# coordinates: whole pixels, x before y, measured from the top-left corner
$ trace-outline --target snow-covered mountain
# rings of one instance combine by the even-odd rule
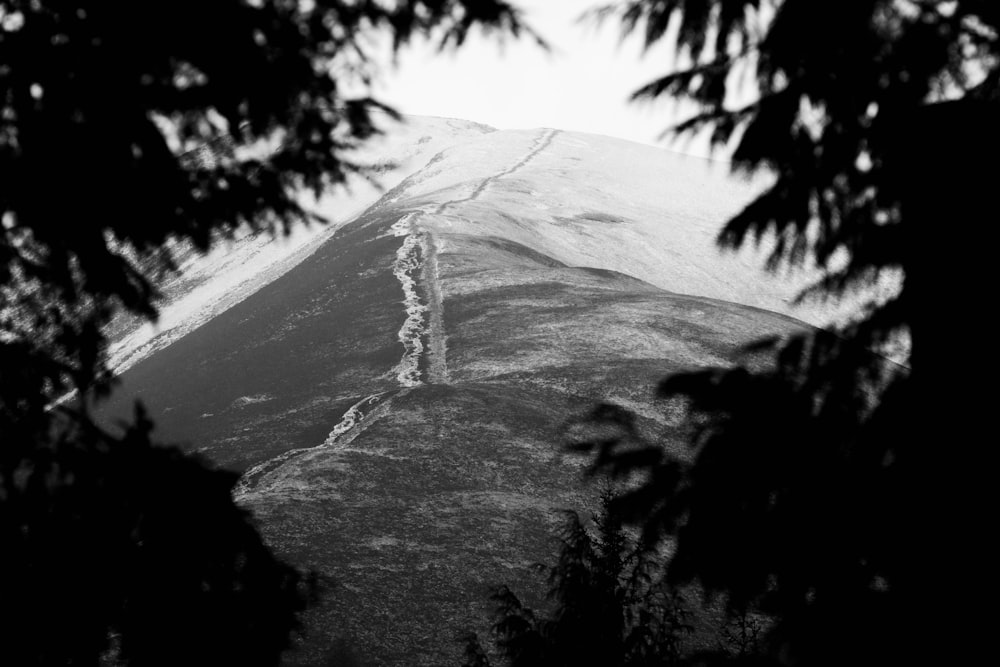
[[[302,195],[300,203],[308,210],[319,214],[328,221],[326,225],[299,226],[276,238],[267,232],[246,233],[234,240],[222,240],[206,255],[187,245],[176,244],[171,248],[178,260],[179,272],[167,277],[159,287],[162,296],[158,301],[159,316],[155,324],[130,316],[120,316],[111,326],[110,365],[119,373],[182,336],[280,276],[312,252],[341,226],[354,218],[402,180],[425,165],[432,157],[451,145],[495,130],[491,127],[469,121],[431,117],[407,117],[404,122],[395,122],[383,117],[379,125],[385,132],[367,143],[363,150],[348,156],[356,162],[376,167],[379,173],[374,182],[353,175],[344,186],[318,200],[308,193]]]
[[[764,335],[787,335],[825,317],[819,310],[795,311],[789,303],[801,284],[763,275],[754,255],[720,256],[712,243],[719,226],[754,195],[755,185],[727,180],[724,166],[614,139],[553,130],[493,131],[453,121],[419,119],[395,147],[410,157],[411,171],[395,171],[396,184],[360,213],[290,249],[276,250],[259,239],[215,257],[194,260],[185,275],[208,274],[186,295],[178,293],[163,311],[172,332],[131,357],[105,415],[127,414],[134,399],[144,400],[163,440],[177,441],[242,474],[235,497],[254,512],[274,549],[297,564],[333,575],[342,585],[307,618],[308,640],[293,660],[315,665],[335,638],[348,638],[372,664],[416,665],[459,664],[455,633],[466,626],[485,631],[491,613],[485,587],[502,581],[525,581],[528,563],[548,558],[557,508],[586,506],[594,491],[581,480],[586,460],[563,449],[567,422],[603,399],[633,410],[643,433],[684,455],[677,439],[678,414],[655,397],[655,383],[670,372],[744,360],[742,345]]]

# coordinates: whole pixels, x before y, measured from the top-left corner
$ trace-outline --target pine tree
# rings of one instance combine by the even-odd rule
[[[499,587],[491,594],[497,610],[497,620],[494,626],[496,648],[511,667],[564,666],[587,664],[627,667],[680,664],[685,637],[692,631],[685,602],[658,577],[660,556],[646,545],[630,537],[619,518],[610,510],[614,495],[605,489],[600,510],[593,518],[593,530],[588,530],[577,513],[567,510],[565,524],[560,534],[560,549],[556,565],[536,564],[535,569],[546,576],[549,588],[547,596],[553,607],[549,613],[541,613],[525,606],[512,589],[505,585]],[[490,664],[476,634],[467,634],[461,639],[466,646],[465,667],[481,667]]]
[[[979,624],[970,597],[989,571],[976,554],[982,552],[987,462],[981,434],[991,432],[989,401],[980,386],[994,374],[991,360],[966,357],[976,336],[966,322],[988,300],[994,244],[986,233],[996,215],[993,195],[1000,130],[1000,5],[989,1],[629,0],[600,10],[598,17],[619,19],[625,34],[639,33],[647,45],[672,40],[680,68],[635,92],[636,100],[675,97],[695,103],[700,111],[673,129],[682,133],[706,130],[717,145],[732,144],[735,171],[772,173],[771,186],[722,228],[717,243],[728,251],[769,240],[766,268],[775,272],[813,266],[822,275],[800,298],[836,301],[845,296],[864,299],[849,322],[758,345],[775,353],[770,369],[721,368],[669,377],[659,386],[662,395],[687,405],[691,458],[682,461],[631,440],[582,444],[598,451],[595,468],[644,477],[645,482],[620,505],[651,532],[677,538],[669,575],[674,584],[695,581],[739,607],[758,607],[776,619],[763,641],[770,657],[784,665],[948,663]],[[900,287],[887,296],[869,298],[871,286],[895,278]],[[603,406],[593,419],[628,424],[620,413]]]

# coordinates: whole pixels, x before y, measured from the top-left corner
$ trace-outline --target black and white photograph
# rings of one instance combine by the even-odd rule
[[[983,664],[995,650],[996,513],[994,353],[1000,187],[1000,1],[979,0],[0,0],[0,667],[831,667]]]

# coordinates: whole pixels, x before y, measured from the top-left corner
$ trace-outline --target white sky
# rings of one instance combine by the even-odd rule
[[[592,0],[514,0],[525,12],[526,19],[553,47],[548,54],[528,39],[510,40],[502,47],[476,33],[458,52],[440,53],[424,42],[402,50],[396,68],[388,68],[373,89],[377,97],[407,114],[453,117],[481,122],[502,129],[548,127],[609,135],[702,156],[709,155],[706,141],[657,140],[662,131],[682,118],[673,101],[630,103],[627,99],[635,89],[672,69],[670,51],[663,45],[644,54],[636,36],[621,43],[617,22],[611,20],[598,29],[593,23],[579,24],[575,20],[587,9],[597,4]]]

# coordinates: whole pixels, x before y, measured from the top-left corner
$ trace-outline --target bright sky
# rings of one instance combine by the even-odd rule
[[[671,70],[670,50],[663,46],[644,54],[638,39],[633,36],[623,43],[614,20],[599,28],[592,23],[578,24],[576,20],[595,0],[514,0],[525,12],[527,20],[550,44],[553,50],[548,54],[528,39],[509,41],[504,47],[477,34],[456,53],[438,53],[428,44],[417,44],[402,51],[397,69],[386,73],[375,87],[376,96],[408,114],[454,117],[481,122],[502,129],[548,127],[597,133],[670,148],[695,155],[709,155],[705,142],[657,140],[662,131],[681,118],[675,104],[669,101],[630,103],[627,99],[636,88]]]

